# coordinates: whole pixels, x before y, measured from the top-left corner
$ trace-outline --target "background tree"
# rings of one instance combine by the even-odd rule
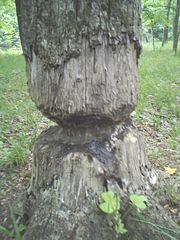
[[[166,9],[167,13],[166,14],[166,23],[163,30],[163,34],[162,45],[163,47],[164,45],[168,40],[168,37],[169,23],[170,12],[171,8],[172,0],[167,0],[169,1],[166,1],[167,6]]]
[[[0,3],[0,48],[5,48],[20,47],[19,35],[18,31],[18,27],[16,18],[15,5],[13,0],[1,0]]]
[[[178,45],[179,31],[179,23],[180,7],[180,0],[177,0],[176,7],[175,15],[174,19],[173,30],[173,49],[175,52],[176,55]]]
[[[152,37],[153,49],[155,49],[155,38],[159,32],[161,33],[161,37],[160,37],[162,40],[162,30],[164,25],[167,24],[167,20],[166,13],[164,5],[164,1],[160,0],[159,1],[149,0],[144,0],[143,3],[142,12],[143,24],[144,28],[146,28],[151,31]],[[159,36],[158,37],[159,39]]]

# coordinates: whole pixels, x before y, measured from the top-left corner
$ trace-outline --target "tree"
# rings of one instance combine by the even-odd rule
[[[167,6],[166,21],[167,21],[164,27],[163,33],[162,46],[164,46],[164,45],[168,40],[168,36],[169,24],[169,20],[170,12],[171,8],[172,0],[168,0],[167,2]]]
[[[138,0],[129,1],[67,0],[55,0],[51,1],[39,0],[16,0],[16,6],[21,40],[27,67],[28,84],[31,96],[37,107],[43,114],[57,123],[59,125],[51,127],[39,136],[34,146],[33,167],[31,182],[25,200],[24,217],[28,223],[27,229],[24,238],[29,240],[82,239],[104,239],[108,240],[117,239],[117,235],[112,229],[113,222],[108,226],[106,218],[97,207],[100,194],[105,191],[112,191],[124,197],[131,193],[138,191],[144,191],[156,182],[156,175],[146,157],[143,139],[134,126],[130,119],[130,114],[135,108],[137,101],[137,62],[141,49],[139,40],[141,23],[140,16],[140,4]],[[147,226],[141,228],[137,232],[137,225],[129,224],[130,233],[126,239],[144,239],[150,235]],[[163,239],[156,234],[152,239]]]
[[[144,25],[144,27],[150,29],[152,35],[153,49],[155,49],[155,34],[157,27],[158,29],[161,28],[161,30],[166,23],[167,25],[167,21],[165,12],[164,1],[160,0],[161,1],[147,0],[143,0],[143,5],[142,14]]]
[[[16,47],[20,45],[18,30],[17,22],[16,19],[15,6],[14,1],[10,0],[1,0],[0,3],[0,47],[3,48]]]
[[[179,31],[179,23],[180,7],[180,0],[177,0],[176,9],[174,20],[173,29],[173,49],[175,52],[176,55],[178,45]]]

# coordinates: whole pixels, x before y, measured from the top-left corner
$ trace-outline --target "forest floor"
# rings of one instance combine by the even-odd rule
[[[145,47],[139,63],[140,93],[139,102],[135,112],[131,113],[133,118],[139,131],[145,136],[146,144],[146,149],[148,157],[156,170],[164,172],[166,181],[160,189],[156,190],[155,194],[161,198],[161,204],[176,223],[180,224],[180,140],[180,67],[180,55],[174,56],[169,46],[163,49],[159,48],[154,51],[147,45]],[[0,232],[0,240],[11,240],[15,235],[17,226],[14,227],[12,210],[10,218],[9,209],[17,198],[27,187],[30,180],[32,160],[31,150],[35,139],[40,132],[53,123],[41,116],[28,96],[25,75],[25,67],[23,57],[20,52],[14,51],[2,51],[0,54],[0,62],[2,63],[0,67],[0,133]],[[23,230],[23,226],[18,226],[19,230]]]

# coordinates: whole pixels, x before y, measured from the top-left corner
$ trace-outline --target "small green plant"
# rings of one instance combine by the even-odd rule
[[[179,93],[179,88],[180,84],[179,79],[179,66],[180,62],[179,60],[179,56],[174,57],[172,52],[170,48],[171,43],[169,42],[163,50],[159,45],[155,51],[151,50],[149,44],[145,44],[143,47],[143,52],[140,59],[139,64],[139,77],[140,85],[139,83],[140,90],[139,101],[136,110],[133,114],[133,117],[139,125],[149,126],[156,131],[159,138],[154,138],[154,140],[158,139],[168,143],[170,149],[178,151],[180,130],[179,121],[180,114]],[[144,130],[148,130],[146,126]]]
[[[25,72],[25,64],[23,56],[21,51],[16,50],[9,50],[7,51],[0,51],[0,83],[0,134],[0,168],[9,167],[11,170],[15,165],[18,166],[23,165],[26,161],[30,153],[35,139],[38,126],[37,124],[42,120],[42,115],[36,110],[35,106],[31,100],[27,91],[26,77]]]
[[[160,149],[156,147],[149,147],[147,150],[147,154],[149,159],[150,159],[151,162],[154,162],[160,159],[161,159],[162,155],[163,157],[162,153],[161,149]]]
[[[109,191],[107,192],[103,192],[101,195],[101,197],[99,207],[103,213],[109,214],[112,217],[114,225],[113,226],[117,234],[125,234],[127,231],[122,221],[122,218],[120,212],[120,200],[119,195],[113,192]],[[146,207],[147,198],[145,196],[141,195],[131,195],[130,198],[131,204],[132,202],[132,207],[136,207],[138,209],[144,210]]]
[[[125,228],[123,223],[122,222],[120,212],[119,213],[120,207],[120,200],[117,194],[110,191],[108,192],[103,192],[101,195],[101,203],[99,205],[99,209],[100,207],[101,211],[107,214],[112,214],[113,219],[115,223],[115,226],[114,226],[116,233],[121,234],[123,234],[127,232],[127,230]]]
[[[168,142],[171,149],[179,151],[177,150],[180,150],[179,146],[180,134],[180,125],[179,121],[178,123],[174,122],[176,123],[173,123],[171,129],[169,131]]]
[[[179,204],[180,200],[180,194],[179,187],[180,177],[178,177],[176,178],[172,180],[171,180],[161,188],[157,191],[160,195],[165,194],[167,200],[169,204],[172,204],[174,206],[178,204]]]
[[[10,214],[13,226],[13,228],[14,229],[10,230],[6,228],[1,225],[0,226],[0,232],[5,235],[12,238],[13,239],[17,240],[21,240],[22,238],[22,234],[26,228],[27,227],[23,224],[18,224],[15,217],[11,206],[9,206]]]
[[[146,209],[147,205],[146,207],[146,204],[148,200],[146,199],[148,198],[143,195],[131,195],[130,197],[130,201],[134,204],[133,205],[139,209],[143,210]]]

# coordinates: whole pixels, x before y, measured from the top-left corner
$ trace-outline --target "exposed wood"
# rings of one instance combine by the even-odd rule
[[[139,7],[139,1],[109,1],[105,0],[101,1],[97,0],[61,1],[63,0],[51,1],[38,0],[36,1],[17,0],[17,10],[20,26],[20,30],[23,49],[27,64],[28,82],[30,93],[39,110],[45,115],[58,123],[65,124],[75,122],[85,122],[89,119],[97,121],[100,119],[111,122],[118,122],[128,118],[129,113],[133,111],[137,102],[137,67],[136,63],[140,53],[139,34],[140,20]]]
[[[34,164],[31,182],[28,191],[25,214],[29,223],[24,239],[39,240],[57,240],[78,239],[97,240],[104,239],[108,240],[119,239],[112,227],[108,225],[107,217],[98,209],[99,197],[102,192],[107,191],[112,191],[118,193],[122,198],[131,193],[139,193],[150,188],[151,184],[155,184],[157,179],[156,175],[149,164],[145,155],[142,138],[131,124],[127,123],[126,125],[121,125],[114,127],[101,126],[72,128],[61,128],[57,126],[50,128],[39,136],[35,144],[34,153]]]

